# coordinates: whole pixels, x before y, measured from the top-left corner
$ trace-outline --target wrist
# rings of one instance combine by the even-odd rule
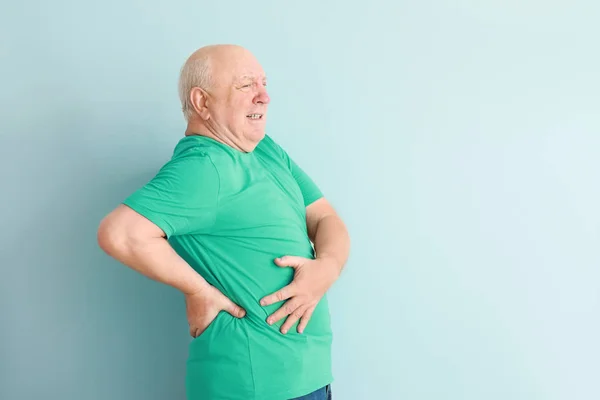
[[[318,255],[316,259],[328,268],[334,275],[335,279],[337,279],[341,273],[343,265],[338,259],[334,257],[329,255],[322,254]]]
[[[203,279],[199,276],[197,277],[201,279],[198,279],[193,281],[186,285],[182,288],[180,288],[180,290],[184,295],[188,296],[195,295],[199,293],[204,292],[210,285]]]

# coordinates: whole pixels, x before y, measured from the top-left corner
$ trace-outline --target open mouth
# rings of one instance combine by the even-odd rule
[[[247,117],[248,118],[252,120],[259,120],[263,118],[263,114],[248,114]]]

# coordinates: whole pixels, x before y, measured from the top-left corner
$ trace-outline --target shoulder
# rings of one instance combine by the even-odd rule
[[[199,170],[210,170],[215,169],[215,159],[218,158],[218,153],[217,149],[209,144],[192,137],[184,137],[175,147],[171,158],[164,167],[173,168]]]
[[[212,160],[210,152],[206,151],[201,147],[193,147],[180,151],[175,151],[171,158],[160,168],[153,180],[152,186],[160,188],[162,192],[167,193],[173,191],[179,192],[180,191],[190,192],[200,190],[206,190],[212,187],[218,187],[220,184],[220,176],[215,164]]]
[[[167,170],[176,171],[182,174],[205,172],[209,172],[216,169],[210,153],[200,148],[191,148],[182,152],[174,154],[170,160],[160,169],[162,170]]]

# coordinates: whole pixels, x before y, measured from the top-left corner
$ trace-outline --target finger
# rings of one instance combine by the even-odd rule
[[[306,258],[295,256],[282,256],[284,257],[279,257],[274,260],[275,264],[281,267],[290,267],[295,268],[300,266],[304,264],[307,260]]]
[[[313,306],[311,307],[310,307],[304,312],[300,322],[297,328],[298,333],[303,333],[303,332],[307,325],[316,307],[317,306]]]
[[[294,298],[288,301],[267,319],[267,324],[271,325],[277,322],[286,316],[291,314],[302,304],[300,300]]]
[[[238,318],[242,318],[245,316],[246,312],[245,310],[233,302],[225,296],[223,296],[223,301],[222,310],[223,310],[229,313],[233,316]]]
[[[295,290],[294,292],[295,287],[293,282],[276,292],[261,299],[260,304],[263,306],[267,306],[279,302],[286,300],[295,295]]]
[[[288,316],[285,322],[282,326],[280,330],[282,334],[286,334],[291,328],[303,315],[307,309],[306,305],[301,307],[299,307]]]

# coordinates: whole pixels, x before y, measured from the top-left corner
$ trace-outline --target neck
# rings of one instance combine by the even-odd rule
[[[242,141],[237,138],[222,132],[207,124],[194,121],[189,121],[185,132],[185,136],[206,136],[231,147],[234,149],[244,153],[252,151],[256,147],[257,143],[242,143]]]

